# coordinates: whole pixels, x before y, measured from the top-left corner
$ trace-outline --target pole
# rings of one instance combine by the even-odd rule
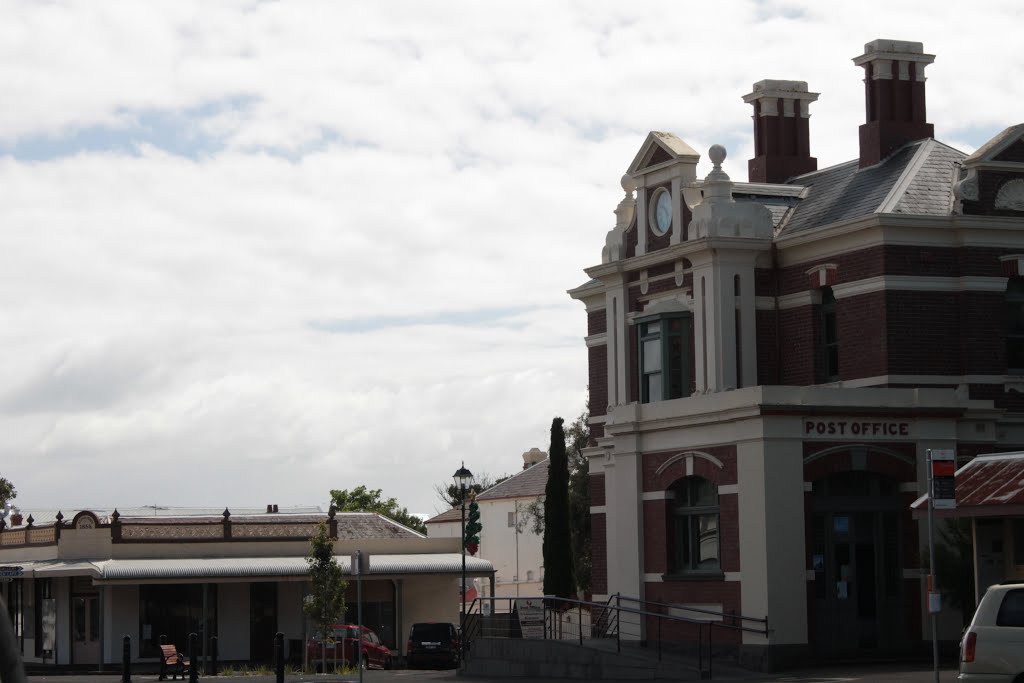
[[[462,499],[461,506],[462,553],[461,551],[462,559],[461,612],[460,631],[464,633],[466,616],[466,507],[465,503],[466,489],[464,482],[461,486]]]
[[[355,646],[357,649],[357,665],[359,672],[359,682],[363,683],[362,641],[363,637],[363,632],[362,593],[361,589],[362,573],[362,551],[356,550],[357,562],[357,608],[358,630]]]
[[[933,601],[933,591],[937,591],[937,585],[935,579],[935,561],[933,523],[934,498],[933,479],[932,449],[927,449],[928,489],[927,527],[928,531],[929,553],[928,600],[928,608],[930,613],[934,679],[935,683],[939,683],[939,670],[937,624],[937,615]]]

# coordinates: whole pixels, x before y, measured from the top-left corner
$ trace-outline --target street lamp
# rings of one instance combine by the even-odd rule
[[[452,475],[457,487],[461,493],[461,526],[462,580],[461,593],[462,591],[461,608],[461,616],[460,629],[464,629],[466,613],[466,540],[465,536],[466,526],[466,495],[468,486],[470,485],[473,477],[472,473],[465,467],[463,461],[462,466]]]

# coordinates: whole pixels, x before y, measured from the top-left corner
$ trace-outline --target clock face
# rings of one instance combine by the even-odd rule
[[[659,235],[664,235],[670,228],[672,224],[672,218],[673,208],[670,193],[664,190],[660,190],[657,194],[654,205],[653,228],[654,232]]]

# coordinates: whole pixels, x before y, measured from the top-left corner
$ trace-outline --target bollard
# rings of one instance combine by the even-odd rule
[[[274,658],[276,683],[284,683],[284,636],[283,632],[277,632],[274,637]]]
[[[122,665],[122,675],[121,679],[122,683],[131,683],[131,673],[130,669],[131,663],[131,639],[129,635],[124,635],[123,640]]]
[[[198,679],[198,669],[199,661],[198,634],[192,631],[188,636],[188,657],[190,665],[189,668],[189,679],[190,683],[197,683]]]
[[[217,661],[218,655],[218,640],[217,636],[212,636],[210,640],[210,660],[208,675],[216,676],[218,672],[218,665]]]

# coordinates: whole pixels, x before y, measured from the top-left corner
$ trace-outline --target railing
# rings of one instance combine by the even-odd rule
[[[616,653],[622,652],[624,642],[655,650],[660,662],[666,652],[693,659],[702,678],[711,678],[714,657],[721,655],[724,648],[740,644],[744,632],[768,637],[768,618],[759,618],[675,604],[663,603],[613,594],[605,603],[548,597],[523,598],[507,597],[477,597],[467,610],[462,637],[464,651],[468,651],[470,643],[477,638],[540,638],[596,647],[614,640]],[[721,651],[714,650],[717,643]]]

